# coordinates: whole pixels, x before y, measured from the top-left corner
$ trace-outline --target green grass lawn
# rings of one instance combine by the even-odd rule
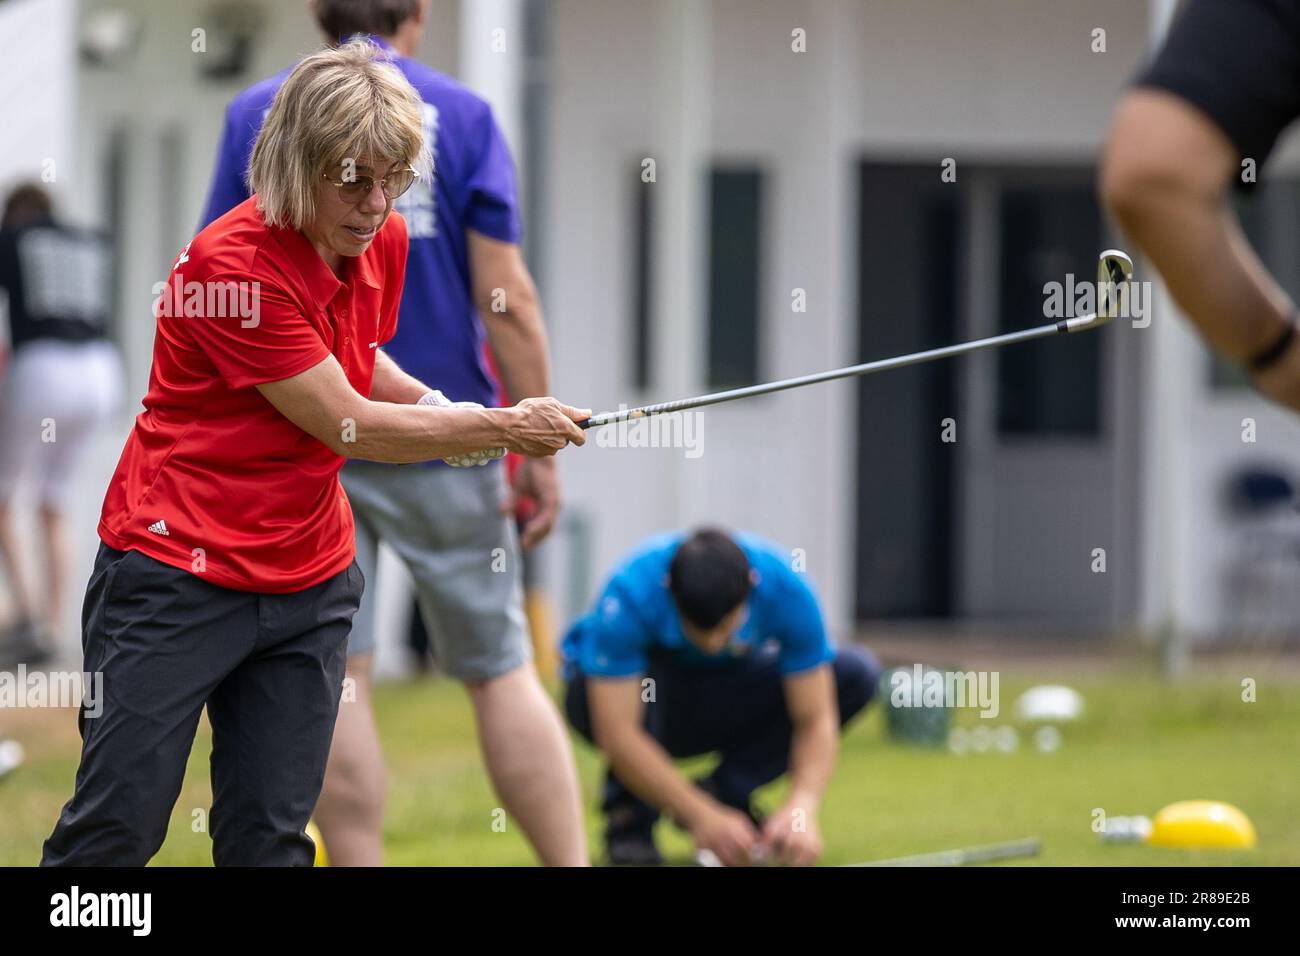
[[[1024,736],[1017,752],[965,755],[906,748],[888,742],[877,702],[845,735],[837,771],[820,816],[826,847],[823,864],[841,864],[1030,836],[1042,838],[1045,852],[1029,864],[1066,865],[1300,864],[1300,683],[1259,674],[1258,702],[1242,703],[1239,673],[1194,678],[1173,685],[1151,676],[1086,675],[1067,681],[1085,696],[1089,708],[1083,721],[1063,728],[1064,743],[1054,754],[1038,753]],[[533,857],[517,828],[509,820],[504,833],[492,829],[495,800],[479,764],[468,699],[454,682],[435,680],[379,686],[376,703],[390,771],[386,849],[391,865],[531,865]],[[28,763],[0,785],[0,865],[31,865],[72,786],[79,749],[72,711],[0,712],[0,736],[16,737],[28,751]],[[1136,845],[1103,845],[1091,828],[1094,807],[1113,815],[1148,814],[1175,800],[1202,798],[1232,801],[1253,818],[1260,844],[1254,851],[1172,851]],[[205,724],[195,747],[166,843],[155,862],[161,865],[209,865],[210,839],[191,824],[210,802],[207,772],[209,741]],[[599,821],[594,809],[602,770],[590,747],[577,744],[593,848],[598,847]],[[1063,674],[1002,673],[1002,715],[992,725],[1009,722],[1015,696],[1033,683],[1065,680]],[[687,856],[690,842],[669,824],[660,824],[661,848],[671,856]],[[771,809],[781,799],[780,782],[760,794],[760,804]],[[963,724],[978,723],[974,710],[961,714]]]

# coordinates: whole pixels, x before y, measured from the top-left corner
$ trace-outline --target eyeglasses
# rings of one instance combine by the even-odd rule
[[[356,204],[370,194],[374,186],[378,182],[386,198],[393,201],[409,190],[418,175],[415,169],[409,167],[392,173],[379,181],[369,176],[355,176],[350,179],[333,180],[328,173],[323,173],[322,177],[337,187],[339,196],[342,201],[349,204]]]

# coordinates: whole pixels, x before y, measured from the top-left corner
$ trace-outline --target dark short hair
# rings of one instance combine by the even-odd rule
[[[323,31],[331,38],[342,40],[359,33],[386,37],[394,35],[400,26],[417,12],[420,0],[316,0],[314,11],[318,23]]]
[[[49,193],[42,187],[34,183],[24,183],[13,189],[6,199],[0,224],[0,228],[11,228],[22,222],[47,217],[52,214],[53,204]]]
[[[670,590],[680,614],[690,624],[703,629],[712,629],[747,598],[751,587],[750,566],[746,555],[729,534],[714,528],[702,528],[694,532],[680,544],[670,564],[669,573]]]

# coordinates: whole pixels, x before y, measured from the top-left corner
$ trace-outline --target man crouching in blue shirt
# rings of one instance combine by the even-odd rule
[[[605,836],[609,863],[655,865],[662,862],[651,833],[661,810],[689,830],[698,850],[709,850],[728,866],[766,860],[801,866],[813,864],[823,850],[817,812],[836,760],[839,729],[863,709],[874,694],[881,668],[865,649],[830,645],[815,595],[802,574],[792,570],[788,553],[752,535],[703,529],[690,534],[664,534],[649,539],[614,572],[593,609],[574,624],[564,639],[567,714],[575,729],[604,753],[609,763],[602,807],[607,823]],[[785,804],[764,822],[750,805],[752,791],[789,771],[793,777]],[[672,759],[719,752],[721,760],[710,776],[693,783],[677,771]]]

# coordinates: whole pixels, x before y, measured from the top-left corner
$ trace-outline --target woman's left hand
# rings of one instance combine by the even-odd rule
[[[506,454],[506,449],[502,447],[479,450],[464,455],[445,458],[446,463],[452,467],[467,467],[480,466],[501,458]],[[474,402],[452,402],[439,390],[432,390],[418,400],[417,404],[441,407],[472,408],[485,408],[482,404]]]

